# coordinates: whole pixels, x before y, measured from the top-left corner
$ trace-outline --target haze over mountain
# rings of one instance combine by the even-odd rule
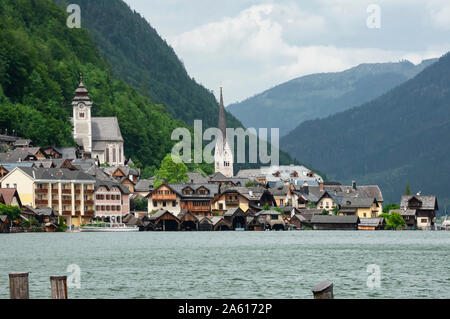
[[[371,102],[322,119],[304,122],[281,140],[281,145],[300,161],[311,164],[325,173],[330,179],[346,182],[354,180],[361,184],[379,184],[387,202],[398,202],[405,189],[405,185],[409,182],[414,193],[420,191],[424,194],[437,194],[441,208],[450,202],[450,162],[447,157],[450,152],[450,81],[450,54],[447,54],[412,79]]]
[[[436,59],[424,61],[417,66],[408,61],[404,61],[397,63],[387,63],[363,64],[343,72],[315,74],[297,78],[279,85],[240,103],[229,105],[226,109],[233,114],[247,127],[280,128],[280,135],[285,135],[304,121],[326,117],[336,113],[367,102],[385,93],[391,89],[420,73],[423,69],[436,61]]]

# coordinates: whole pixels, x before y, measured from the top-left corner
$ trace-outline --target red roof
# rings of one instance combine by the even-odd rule
[[[0,188],[0,194],[3,199],[5,203],[5,205],[11,205],[11,204],[13,200],[16,196],[20,206],[20,199],[16,189],[12,188]]]

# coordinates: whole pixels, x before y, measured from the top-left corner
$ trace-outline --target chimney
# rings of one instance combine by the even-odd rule
[[[324,184],[322,181],[319,185],[320,192],[321,191],[325,190],[324,189]]]
[[[352,189],[355,190],[357,189],[356,181],[352,181]]]

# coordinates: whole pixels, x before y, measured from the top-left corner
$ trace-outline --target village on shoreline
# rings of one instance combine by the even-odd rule
[[[124,143],[117,118],[90,117],[93,104],[81,80],[73,102],[73,135],[78,147],[33,147],[34,142],[0,131],[0,233],[75,231],[88,224],[93,225],[111,224],[137,228],[141,231],[224,231],[233,230],[254,231],[277,230],[375,230],[394,229],[417,230],[437,230],[436,213],[439,209],[436,195],[403,195],[399,205],[385,204],[382,193],[377,185],[345,185],[335,182],[325,182],[322,177],[301,165],[273,166],[241,170],[234,176],[233,153],[226,140],[215,148],[215,173],[207,177],[198,172],[187,172],[180,183],[168,183],[157,176],[147,179],[141,179],[141,172],[132,161],[125,158]],[[219,128],[226,137],[225,112],[221,88],[219,119]],[[450,229],[450,225],[445,221],[441,229]]]

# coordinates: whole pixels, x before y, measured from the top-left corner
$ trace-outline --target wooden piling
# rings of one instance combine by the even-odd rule
[[[312,291],[314,295],[314,299],[334,299],[333,288],[333,283],[329,282],[330,281],[326,281],[320,283],[312,288]]]
[[[67,276],[52,276],[50,277],[51,287],[51,291],[52,299],[68,299],[67,286]]]
[[[10,296],[11,299],[29,299],[29,281],[28,279],[29,273],[11,273],[13,274],[9,274]]]

